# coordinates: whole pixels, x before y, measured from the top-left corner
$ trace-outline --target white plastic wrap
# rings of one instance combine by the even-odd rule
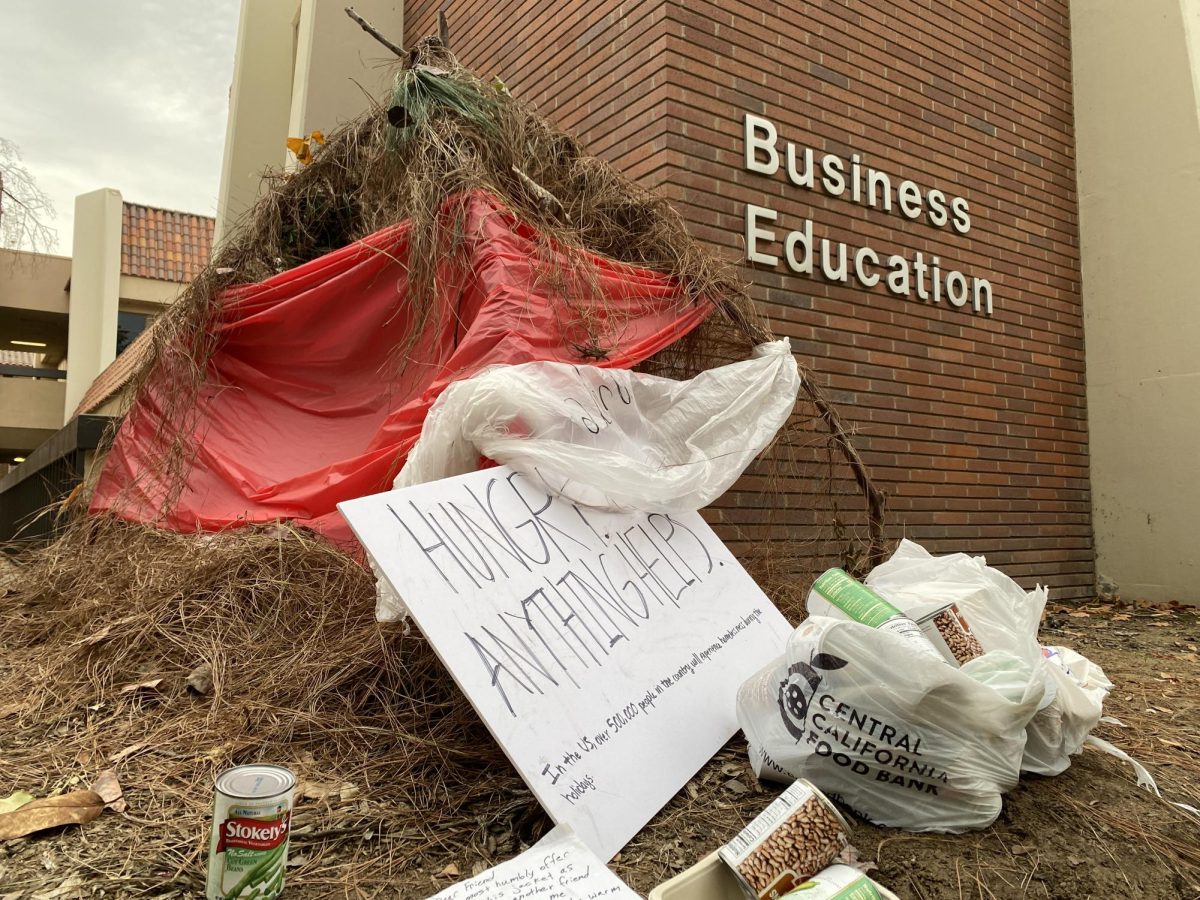
[[[483,456],[542,481],[547,489],[579,504],[603,509],[679,513],[701,509],[723,494],[773,438],[792,412],[800,384],[799,372],[787,338],[756,347],[751,359],[703,372],[690,381],[679,381],[622,370],[548,362],[491,367],[473,377],[450,385],[430,409],[419,440],[395,481],[398,488],[474,471]]]
[[[1022,771],[1055,776],[1070,766],[1070,756],[1078,752],[1102,713],[1103,699],[1111,685],[1097,665],[1067,648],[1042,648],[1038,642],[1038,628],[1048,595],[1043,587],[1027,593],[1008,576],[986,565],[985,559],[960,553],[935,557],[919,545],[905,539],[892,557],[869,574],[865,582],[914,619],[948,602],[957,603],[985,650],[1004,649],[1018,656],[1037,671],[1047,686],[1042,706],[1029,725]]]
[[[1044,678],[1020,658],[1004,651],[992,651],[960,668],[931,660],[903,637],[851,621],[817,615],[806,620],[789,639],[784,656],[747,681],[738,694],[738,718],[750,744],[750,758],[758,777],[787,782],[803,776],[871,822],[910,830],[956,832],[986,827],[996,819],[1002,806],[1001,794],[1017,784],[1028,724],[1044,694]]]

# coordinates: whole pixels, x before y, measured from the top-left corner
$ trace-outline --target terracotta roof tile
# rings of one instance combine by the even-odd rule
[[[85,393],[74,413],[75,416],[92,412],[125,386],[148,358],[150,354],[155,328],[161,318],[157,318],[150,322],[147,326],[111,364],[99,374]]]
[[[210,259],[215,220],[208,217],[124,202],[122,217],[121,274],[185,283],[195,278]]]

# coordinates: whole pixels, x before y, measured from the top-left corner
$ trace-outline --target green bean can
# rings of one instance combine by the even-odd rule
[[[210,900],[267,900],[279,896],[282,890],[286,863],[295,778],[289,770],[279,766],[259,764],[234,767],[221,774],[216,782],[206,897]]]

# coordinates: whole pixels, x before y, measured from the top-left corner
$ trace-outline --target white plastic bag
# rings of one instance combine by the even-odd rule
[[[481,456],[510,466],[554,493],[581,505],[619,511],[679,513],[702,509],[726,491],[773,438],[791,414],[800,385],[799,372],[787,338],[757,346],[750,359],[703,372],[691,381],[679,381],[622,370],[548,362],[489,367],[473,377],[451,384],[431,407],[420,434],[393,486],[399,488],[475,471]],[[404,617],[406,607],[371,560],[377,579],[376,617],[382,622]]]
[[[1039,713],[1029,725],[1024,770],[1047,775],[1059,774],[1070,766],[1070,756],[1080,752],[1103,714],[1103,703],[1112,685],[1099,666],[1075,651],[1065,647],[1041,647],[1043,655],[1047,660],[1048,688],[1052,683],[1055,688],[1055,701]]]
[[[812,615],[790,636],[784,656],[745,682],[738,694],[738,719],[750,744],[751,763],[759,777],[788,782],[802,776],[874,823],[913,830],[956,832],[987,827],[1001,812],[1001,794],[1017,784],[1027,724],[1043,695],[1043,678],[1016,655],[995,650],[959,668],[931,659],[899,635],[843,619]]]
[[[725,492],[774,437],[793,409],[801,381],[787,338],[758,346],[749,360],[706,371],[689,381],[679,381],[622,370],[548,362],[491,367],[471,378],[450,385],[430,408],[421,435],[394,483],[402,487],[474,471],[481,456],[512,467],[577,504],[605,509],[679,513],[701,509]]]
[[[865,582],[914,619],[948,602],[956,603],[985,649],[1004,649],[1018,656],[1036,670],[1047,686],[1042,706],[1029,725],[1022,771],[1055,776],[1070,766],[1070,756],[1081,751],[1085,738],[1098,723],[1109,684],[1099,667],[1067,648],[1051,648],[1047,654],[1038,642],[1038,627],[1048,595],[1043,587],[1027,593],[1009,577],[987,565],[985,559],[960,553],[935,557],[918,544],[905,539],[890,559],[869,573]],[[1085,681],[1092,675],[1086,690],[1072,674],[1077,667]]]

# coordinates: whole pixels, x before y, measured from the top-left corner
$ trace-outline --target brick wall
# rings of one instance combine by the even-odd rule
[[[777,237],[811,219],[814,237],[910,258],[917,252],[993,285],[993,315],[896,296],[886,290],[791,273],[786,266],[746,265],[743,271],[764,311],[837,400],[876,479],[889,495],[889,536],[909,535],[935,550],[982,553],[1026,584],[1049,583],[1062,598],[1087,595],[1093,580],[1067,0],[1030,4],[969,0],[951,5],[910,0],[826,0],[753,6],[728,0],[562,3],[527,0],[509,5],[458,3],[449,11],[454,49],[467,66],[503,77],[508,86],[632,177],[669,194],[696,235],[726,255],[744,259],[745,205],[766,206],[778,212]],[[743,116],[748,111],[775,123],[781,140],[861,162],[890,176],[968,200],[972,226],[967,234],[789,184],[785,176],[747,172],[743,163]],[[752,536],[755,523],[770,522],[769,535],[807,535],[817,499],[799,478],[787,484],[794,492],[766,516],[753,474],[729,496],[716,517]],[[433,31],[436,3],[409,4],[406,41]],[[845,481],[834,488],[853,504]]]

